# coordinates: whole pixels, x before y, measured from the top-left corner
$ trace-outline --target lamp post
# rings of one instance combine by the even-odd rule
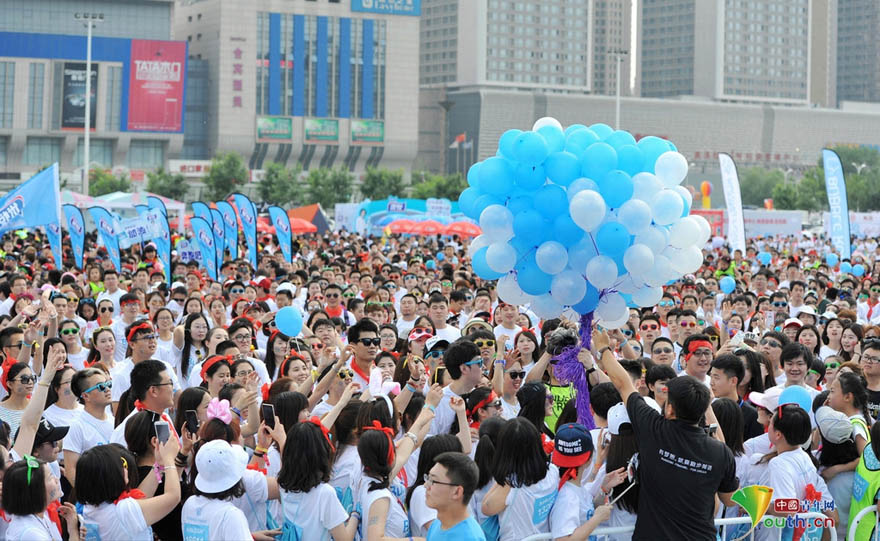
[[[444,159],[443,164],[445,173],[450,173],[449,164],[449,143],[446,142],[448,137],[449,127],[449,112],[456,102],[446,99],[444,99],[438,103],[444,111],[444,122],[443,145]]]
[[[104,13],[80,13],[74,13],[74,20],[83,21],[87,29],[86,69],[85,82],[85,103],[84,126],[84,133],[82,190],[85,195],[89,195],[89,180],[91,113],[91,65],[92,43],[92,31],[95,24],[103,21],[104,17]]]
[[[617,48],[608,49],[608,53],[615,56],[616,68],[616,88],[615,111],[615,129],[620,130],[620,113],[621,103],[620,99],[621,95],[621,68],[623,59],[629,52],[627,49]]]
[[[868,163],[862,163],[858,164],[854,162],[851,162],[852,166],[856,169],[857,173],[857,174],[861,175],[862,170],[868,167]]]

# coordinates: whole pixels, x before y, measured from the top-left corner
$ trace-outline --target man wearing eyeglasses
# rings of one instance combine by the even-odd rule
[[[112,401],[112,382],[110,377],[101,370],[94,368],[79,371],[72,376],[70,388],[84,408],[71,424],[70,429],[63,443],[65,474],[71,485],[75,485],[76,462],[84,452],[96,446],[109,444],[114,430],[114,418],[107,414],[107,407]]]
[[[435,464],[425,476],[425,500],[428,507],[436,510],[436,519],[432,521],[427,533],[427,541],[485,541],[485,536],[480,526],[470,512],[469,503],[479,480],[479,468],[466,454],[454,452],[444,452],[434,459]]]
[[[860,362],[867,385],[868,398],[867,403],[868,410],[872,418],[877,419],[880,417],[880,339],[866,339],[861,346],[862,351]]]
[[[681,310],[676,322],[677,330],[676,335],[678,339],[675,343],[675,354],[677,358],[682,349],[682,344],[690,337],[701,332],[703,328],[698,325],[696,313],[690,310]]]
[[[694,334],[686,339],[683,343],[680,360],[683,371],[678,375],[685,375],[690,376],[708,386],[710,385],[711,381],[707,374],[714,359],[714,347],[708,336],[703,334]]]
[[[153,360],[146,360],[135,365],[131,370],[130,377],[131,385],[128,398],[129,405],[140,400],[141,409],[153,413],[153,421],[164,420],[169,424],[170,433],[179,439],[174,425],[166,411],[174,406],[174,384],[173,371],[167,369],[167,365],[161,361]],[[110,443],[118,443],[126,446],[125,433],[127,422],[141,410],[135,407],[131,409],[130,414],[114,429]]]
[[[134,322],[125,329],[127,343],[132,355],[118,363],[111,371],[111,377],[114,382],[112,393],[113,410],[115,411],[122,394],[131,386],[130,376],[134,366],[153,357],[156,351],[158,343],[158,335],[149,320],[143,319]],[[174,383],[173,390],[178,393],[180,386],[175,371],[171,365],[161,360],[171,375],[171,379]]]

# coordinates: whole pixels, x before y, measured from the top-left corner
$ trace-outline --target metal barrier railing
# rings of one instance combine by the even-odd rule
[[[875,513],[874,523],[875,521],[874,534],[870,540],[858,540],[861,541],[878,541],[878,523],[880,523],[880,515],[875,514],[877,507],[872,505],[863,509],[856,515],[850,518],[850,525],[847,534],[847,539],[855,539],[855,533],[861,520],[871,513]]]

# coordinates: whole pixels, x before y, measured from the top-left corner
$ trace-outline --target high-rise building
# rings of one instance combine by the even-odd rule
[[[593,39],[592,56],[592,94],[616,95],[617,90],[618,60],[620,76],[620,93],[624,96],[637,95],[638,91],[635,66],[637,62],[637,47],[635,47],[636,26],[637,18],[633,17],[638,0],[592,0],[592,34]]]
[[[848,100],[853,101],[876,102],[880,101],[880,40],[880,3],[875,0],[838,0],[837,21],[837,98],[841,101]]]
[[[835,59],[833,53],[833,21],[829,20],[828,0],[641,0],[640,27],[641,96],[664,97],[691,95],[726,101],[774,103],[796,105],[817,104],[825,106],[835,103],[829,90],[828,77],[833,77]],[[810,73],[825,73],[826,77],[812,77]]]

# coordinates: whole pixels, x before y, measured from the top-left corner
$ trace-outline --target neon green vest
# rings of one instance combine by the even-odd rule
[[[872,445],[868,444],[865,449],[856,469],[853,484],[853,495],[849,512],[850,520],[854,517],[863,509],[874,506],[880,486],[880,460],[875,456]],[[860,522],[856,532],[856,540],[870,539],[873,532],[875,521],[875,513],[868,513]]]

